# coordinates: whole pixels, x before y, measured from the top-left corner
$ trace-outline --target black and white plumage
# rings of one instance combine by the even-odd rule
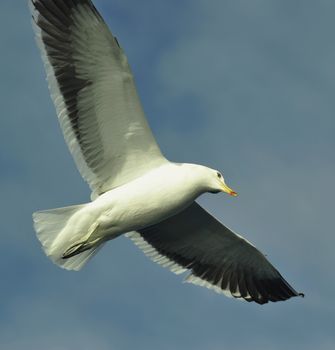
[[[52,0],[48,1],[32,1],[32,11],[37,41],[42,53],[51,95],[54,102],[65,139],[81,174],[91,187],[94,197],[106,191],[123,184],[156,167],[165,161],[161,154],[144,115],[136,90],[133,77],[126,57],[91,1],[69,0]]]
[[[137,94],[133,77],[123,50],[90,0],[31,0],[31,8],[36,36],[44,62],[51,94],[65,139],[81,174],[91,187],[93,201],[86,204],[34,213],[34,225],[45,252],[53,262],[66,269],[78,270],[92,257],[105,242],[124,233],[149,256],[158,263],[176,273],[191,271],[186,281],[213,289],[231,296],[262,304],[271,301],[285,300],[299,295],[257,249],[243,238],[228,229],[198,205],[194,200],[204,192],[225,192],[236,195],[225,183],[222,175],[215,170],[198,165],[172,163],[164,158],[148,125]]]
[[[286,300],[291,297],[299,295],[283,278],[280,274],[267,260],[263,254],[241,236],[235,234],[207,212],[196,202],[180,213],[157,224],[135,232],[127,234],[150,258],[177,274],[190,270],[191,272],[184,281],[206,287],[220,293],[237,298],[242,298],[247,301],[255,301],[261,305],[270,301]]]

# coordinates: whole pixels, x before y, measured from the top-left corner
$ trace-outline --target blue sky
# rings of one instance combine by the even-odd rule
[[[89,191],[76,169],[63,140],[49,95],[39,54],[34,42],[26,0],[0,2],[1,79],[0,86],[2,114],[0,132],[1,245],[0,252],[1,283],[0,348],[8,350],[33,349],[67,350],[72,348],[108,350],[148,349],[177,350],[261,349],[331,350],[335,347],[334,260],[333,200],[335,193],[334,178],[335,86],[334,1],[265,0],[208,1],[118,0],[95,0],[97,6],[126,51],[133,70],[146,113],[163,151],[170,160],[204,163],[223,171],[228,184],[240,193],[238,199],[222,195],[205,195],[199,201],[231,228],[242,234],[262,250],[296,289],[305,292],[306,298],[262,306],[232,300],[195,286],[181,283],[181,279],[151,262],[130,242],[123,238],[111,242],[79,273],[63,271],[55,266],[44,256],[32,228],[31,213],[36,210],[64,206],[88,201]]]

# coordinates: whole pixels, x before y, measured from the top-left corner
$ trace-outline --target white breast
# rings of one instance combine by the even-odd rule
[[[101,213],[99,220],[100,224],[111,234],[128,232],[152,225],[161,221],[179,212],[189,205],[201,194],[195,180],[189,174],[182,166],[174,163],[170,163],[154,170],[143,176],[127,184],[107,192],[101,196],[92,203],[94,207],[98,208]]]

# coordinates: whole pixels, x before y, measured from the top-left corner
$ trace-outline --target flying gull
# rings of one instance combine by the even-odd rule
[[[152,260],[178,274],[188,271],[187,282],[206,287],[233,297],[262,304],[288,299],[302,294],[294,290],[259,250],[249,242],[226,227],[200,206],[195,200],[205,192],[225,192],[233,196],[238,195],[227,186],[220,172],[201,165],[169,162],[162,154],[145,117],[135,86],[134,79],[123,50],[90,0],[29,0],[36,37],[44,63],[51,95],[66,142],[80,172],[92,190],[91,203],[37,212],[33,214],[35,230],[47,256],[56,264],[68,270],[79,270],[107,242],[125,233]]]

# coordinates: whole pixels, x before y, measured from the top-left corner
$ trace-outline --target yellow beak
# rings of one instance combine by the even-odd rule
[[[234,191],[230,188],[223,182],[222,185],[222,191],[227,193],[232,196],[236,197],[238,195],[237,192]]]

